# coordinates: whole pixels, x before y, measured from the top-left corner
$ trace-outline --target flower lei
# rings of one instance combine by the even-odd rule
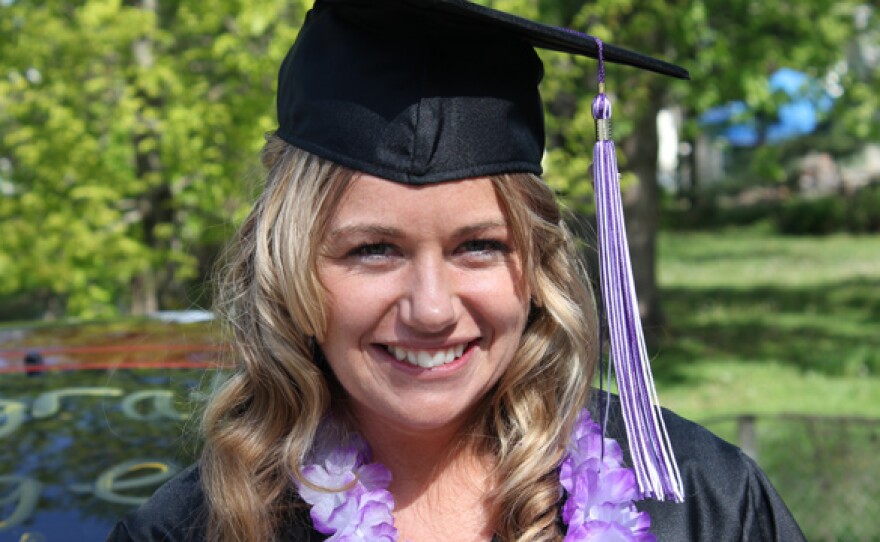
[[[565,542],[653,542],[657,539],[649,532],[650,518],[647,513],[638,511],[633,503],[640,498],[633,470],[623,466],[623,452],[615,440],[603,437],[601,427],[591,419],[588,409],[580,412],[560,469],[560,482],[566,493],[566,499],[561,511],[562,518],[567,526]],[[297,481],[296,485],[302,499],[311,506],[310,516],[317,531],[330,536],[328,540],[336,542],[395,542],[399,538],[393,516],[394,498],[387,489],[391,480],[391,472],[379,463],[372,462],[369,446],[361,437],[353,435],[345,445],[328,445],[326,438],[318,442],[310,454],[310,463],[302,467],[302,475],[310,485]]]

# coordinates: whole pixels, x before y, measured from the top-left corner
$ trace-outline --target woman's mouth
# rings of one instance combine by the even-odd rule
[[[461,357],[471,344],[471,342],[456,345],[441,349],[411,349],[399,346],[389,345],[383,345],[386,350],[395,358],[399,361],[415,366],[428,369],[442,366],[453,362]]]

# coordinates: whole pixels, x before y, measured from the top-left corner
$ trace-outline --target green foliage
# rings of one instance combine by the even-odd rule
[[[712,106],[743,98],[752,109],[768,116],[774,115],[783,98],[767,89],[766,78],[781,66],[799,69],[821,79],[834,64],[842,60],[841,52],[853,36],[853,12],[859,1],[814,0],[794,3],[778,0],[757,3],[749,0],[651,1],[634,2],[615,0],[540,2],[542,20],[579,30],[625,47],[654,55],[689,68],[692,78],[690,82],[673,81],[654,74],[618,66],[608,67],[608,86],[615,103],[614,127],[622,173],[638,171],[637,161],[655,159],[650,153],[634,153],[634,139],[647,137],[637,126],[648,126],[661,107],[678,106],[683,109],[686,136],[693,137],[698,131],[693,119]],[[547,73],[542,90],[548,102],[548,152],[545,163],[548,181],[576,208],[587,211],[592,208],[589,173],[594,135],[590,107],[596,86],[596,61],[552,53],[543,53]],[[763,178],[785,179],[776,154],[768,149],[756,163]],[[489,2],[527,15],[534,11],[534,1]],[[854,86],[852,99],[866,99],[866,84]],[[847,117],[846,122],[856,122],[856,118]]]
[[[783,233],[788,234],[811,235],[823,235],[838,231],[846,222],[847,213],[845,200],[839,197],[824,197],[815,199],[792,199],[786,202],[780,209],[776,219],[777,228]]]
[[[250,194],[245,181],[255,167],[262,134],[274,127],[273,94],[277,66],[292,41],[305,10],[302,2],[271,1],[254,5],[226,0],[199,2],[161,2],[157,12],[131,3],[92,0],[80,2],[13,3],[0,5],[0,34],[4,35],[0,56],[0,162],[0,239],[0,294],[25,291],[49,292],[65,300],[68,315],[107,316],[132,305],[132,292],[152,280],[155,290],[176,292],[184,283],[204,273],[235,222],[246,209]]]
[[[880,183],[876,183],[866,188],[861,190],[849,199],[849,211],[847,219],[847,223],[849,231],[859,233],[876,233],[880,232]]]
[[[262,134],[274,128],[273,93],[278,64],[294,38],[310,0],[272,0],[256,4],[225,0],[188,1],[128,2],[109,0],[0,2],[0,240],[0,296],[23,292],[62,300],[62,312],[83,316],[104,316],[136,306],[152,291],[166,308],[186,302],[186,289],[203,278],[233,225],[246,212]],[[765,77],[783,64],[821,78],[841,57],[853,34],[852,11],[858,0],[765,1],[737,0],[666,1],[482,0],[487,4],[553,24],[567,26],[687,66],[694,80],[683,83],[618,65],[608,69],[608,88],[615,101],[615,131],[624,185],[648,182],[655,161],[652,122],[659,108],[676,104],[690,120],[708,108],[731,99],[745,99],[756,110],[771,114],[780,98],[766,92]],[[547,133],[546,178],[573,209],[590,212],[592,197],[589,170],[593,133],[590,105],[595,92],[595,61],[544,51]],[[851,70],[840,77],[845,92],[832,129],[842,138],[877,134],[878,74]],[[769,177],[781,175],[772,156],[762,162]],[[692,137],[698,128],[690,122],[685,131]]]
[[[832,196],[810,199],[793,199],[786,201],[776,213],[776,226],[781,233],[797,235],[823,235],[836,232],[867,233],[880,233],[880,184],[875,184],[848,196]]]
[[[826,235],[836,233],[870,234],[880,232],[880,182],[866,186],[851,194],[839,194],[811,198],[791,196],[784,187],[768,193],[767,199],[750,202],[737,201],[737,192],[743,191],[743,185],[737,182],[726,186],[722,182],[702,192],[692,205],[686,205],[669,195],[663,202],[663,227],[675,230],[720,230],[731,227],[756,225],[782,234],[807,236]]]

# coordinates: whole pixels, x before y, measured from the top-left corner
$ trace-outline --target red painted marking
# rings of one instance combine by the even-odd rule
[[[60,371],[100,370],[115,369],[186,369],[209,368],[220,368],[225,367],[220,361],[184,361],[180,362],[117,362],[95,363],[75,363],[47,364],[9,367],[0,367],[0,374]]]
[[[34,347],[25,349],[7,350],[0,350],[0,356],[7,357],[21,357],[31,352],[51,355],[60,354],[105,353],[149,352],[164,351],[219,351],[226,350],[225,346],[206,344],[144,344],[136,345],[118,345],[98,346],[44,347],[46,348]]]

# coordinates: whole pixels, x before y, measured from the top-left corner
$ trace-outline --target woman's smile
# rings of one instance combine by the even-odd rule
[[[429,349],[425,348],[409,348],[405,346],[395,345],[383,345],[386,350],[398,361],[405,362],[413,366],[425,369],[430,369],[444,367],[462,358],[463,355],[470,344],[469,342],[461,342],[454,345],[438,348]]]
[[[401,428],[435,428],[459,422],[496,383],[510,363],[518,347],[528,311],[528,296],[523,282],[520,258],[491,180],[480,179],[423,186],[410,186],[362,175],[353,180],[332,217],[321,248],[318,274],[329,295],[329,327],[320,345],[336,377],[348,393],[359,418],[373,417]]]

